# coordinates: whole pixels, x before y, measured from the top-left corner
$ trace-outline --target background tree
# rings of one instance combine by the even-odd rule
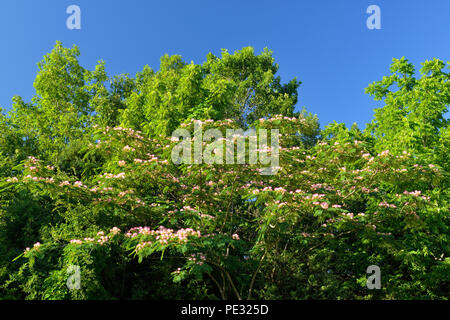
[[[207,61],[201,65],[183,63],[181,56],[170,56],[166,55],[162,57],[159,70],[155,72],[147,66],[143,71],[136,76],[136,88],[127,100],[127,107],[122,114],[122,125],[142,131],[150,136],[157,136],[161,134],[170,134],[180,123],[190,119],[208,119],[219,120],[229,118],[238,122],[241,127],[245,128],[261,117],[269,117],[275,114],[282,114],[286,116],[294,116],[294,107],[297,102],[297,89],[300,84],[295,78],[286,84],[281,84],[280,78],[275,76],[278,69],[271,52],[266,49],[259,55],[255,55],[253,48],[247,47],[232,54],[223,49],[221,58],[215,56],[211,53],[207,55]]]
[[[448,165],[448,148],[449,144],[448,135],[448,128],[449,120],[445,118],[450,102],[450,73],[445,71],[445,63],[437,59],[425,61],[420,70],[420,79],[415,79],[415,67],[404,58],[398,59],[393,59],[390,69],[392,74],[368,86],[366,92],[373,96],[377,100],[385,102],[385,106],[375,110],[374,120],[368,127],[368,131],[372,133],[376,139],[375,149],[379,152],[387,149],[394,153],[405,150],[413,153],[426,161],[430,161],[442,165]]]

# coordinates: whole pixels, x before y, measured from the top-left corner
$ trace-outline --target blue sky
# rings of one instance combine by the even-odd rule
[[[180,54],[188,62],[203,63],[208,52],[219,54],[222,47],[232,52],[246,46],[253,46],[258,53],[265,47],[271,49],[280,68],[278,73],[285,82],[296,76],[303,83],[299,90],[298,108],[305,106],[307,110],[318,115],[322,127],[334,120],[351,125],[354,121],[363,128],[373,117],[373,108],[381,105],[363,92],[368,84],[388,74],[392,58],[406,57],[419,68],[419,63],[435,57],[446,62],[450,60],[450,0],[349,0],[341,1],[325,0],[259,1],[249,0],[205,1],[93,0],[1,0],[0,5],[0,108],[9,109],[13,95],[20,95],[28,102],[34,93],[33,83],[37,70],[37,62],[51,50],[56,40],[61,40],[66,48],[76,44],[81,50],[80,60],[83,66],[92,69],[100,58],[105,60],[108,74],[128,73],[133,75],[147,64],[157,70],[160,58],[164,54]],[[79,5],[82,14],[81,30],[69,30],[66,26],[66,8],[71,4]],[[381,8],[381,30],[370,30],[366,27],[367,7],[373,4]]]

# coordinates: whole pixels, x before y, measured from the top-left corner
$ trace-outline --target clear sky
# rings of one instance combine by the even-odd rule
[[[133,75],[147,65],[158,70],[160,56],[164,54],[180,54],[188,62],[203,63],[208,52],[219,54],[222,47],[232,52],[246,46],[253,46],[258,53],[265,47],[271,49],[280,68],[278,73],[284,83],[296,76],[303,83],[299,90],[298,108],[305,106],[307,110],[318,115],[322,127],[334,120],[351,125],[354,121],[363,128],[373,117],[373,108],[381,105],[363,92],[368,84],[387,75],[393,57],[400,58],[404,56],[416,65],[418,71],[421,62],[436,57],[446,62],[450,60],[450,0],[307,0],[278,1],[254,0],[199,1],[102,0],[0,0],[0,107],[10,109],[12,96],[20,95],[28,102],[34,93],[32,85],[37,72],[37,62],[51,50],[56,40],[61,40],[66,48],[76,44],[81,50],[80,60],[83,66],[92,69],[100,58],[105,60],[108,74],[128,73]],[[66,8],[73,3],[81,8],[81,30],[68,30]],[[369,5],[378,5],[381,10],[381,30],[369,30],[365,24],[369,15],[365,12]]]

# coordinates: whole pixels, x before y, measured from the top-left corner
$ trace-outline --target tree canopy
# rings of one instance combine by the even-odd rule
[[[334,122],[320,129],[317,116],[305,111],[295,112],[300,82],[295,78],[284,84],[277,74],[278,66],[268,48],[257,55],[250,46],[231,54],[224,49],[219,57],[209,53],[203,64],[185,63],[180,55],[162,56],[158,71],[146,66],[133,77],[127,74],[108,76],[103,60],[91,72],[80,65],[78,47],[66,48],[59,41],[39,64],[34,86],[36,93],[30,103],[15,95],[11,111],[0,115],[0,299],[447,299],[450,290],[449,225],[449,134],[446,116],[450,102],[450,65],[436,59],[423,62],[418,79],[413,65],[404,58],[393,59],[390,75],[369,85],[366,92],[386,105],[375,110],[374,119],[365,130]],[[216,129],[225,136],[226,129],[280,130],[279,169],[274,175],[262,175],[260,164],[173,163],[170,151],[181,142],[170,135],[181,127],[193,133],[198,122],[203,130]],[[367,266],[380,266],[382,276],[381,289],[371,290],[367,287]],[[79,271],[79,288],[68,285],[74,276],[73,270]],[[235,146],[236,137],[222,139]],[[250,158],[250,150],[246,148],[245,160]]]

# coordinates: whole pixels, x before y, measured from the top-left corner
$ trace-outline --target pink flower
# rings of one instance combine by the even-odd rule
[[[101,238],[96,241],[101,245],[102,245],[108,241],[109,239],[109,237],[107,236],[101,236],[99,237]]]
[[[328,209],[329,206],[327,202],[323,202],[319,205],[324,209]]]
[[[115,235],[119,233],[120,233],[121,230],[119,228],[115,227],[114,226],[111,230],[110,228],[110,232],[114,234]]]
[[[74,184],[74,186],[78,187],[82,187],[83,185],[81,181],[76,181]]]
[[[369,191],[371,190],[365,187],[363,187],[361,188],[362,192],[367,193],[371,192]]]
[[[240,240],[240,238],[238,234],[233,234],[232,237],[234,240]]]

